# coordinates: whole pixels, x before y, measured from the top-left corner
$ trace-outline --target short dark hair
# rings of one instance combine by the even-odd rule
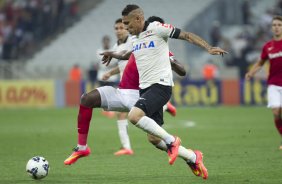
[[[120,23],[122,23],[122,19],[120,18],[116,20],[115,23],[115,24]]]
[[[148,22],[152,22],[157,21],[164,24],[165,22],[161,17],[155,16],[150,16],[147,20]]]
[[[274,15],[276,16],[273,16],[272,21],[277,20],[281,21],[282,23],[282,16],[278,15]]]
[[[137,8],[141,8],[137,5],[133,4],[129,4],[123,9],[122,14],[122,16],[126,16],[131,12],[134,10],[139,9]]]

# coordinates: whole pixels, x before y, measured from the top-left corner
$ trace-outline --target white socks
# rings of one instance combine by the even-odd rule
[[[77,148],[78,146],[78,150],[86,150],[87,146],[88,145],[79,145],[78,143]]]
[[[196,161],[196,156],[194,152],[190,149],[186,149],[185,147],[181,146],[179,146],[178,155],[179,157],[183,158],[186,162],[190,162],[195,163]],[[167,146],[165,142],[164,141],[160,141],[159,144],[156,145],[156,147],[164,151],[167,151]]]
[[[118,131],[121,143],[123,148],[130,149],[131,149],[129,137],[128,132],[128,123],[127,119],[123,120],[119,120],[117,121]]]
[[[136,126],[142,129],[146,132],[153,135],[158,137],[165,141],[166,144],[169,144],[175,141],[175,138],[171,135],[169,134],[160,126],[152,119],[146,116],[143,116],[136,124]]]

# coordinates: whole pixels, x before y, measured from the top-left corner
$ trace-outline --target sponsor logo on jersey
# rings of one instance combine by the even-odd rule
[[[150,48],[154,48],[155,46],[155,45],[154,41],[149,41],[151,42],[146,42],[140,43],[134,46],[133,48],[133,52],[136,51],[143,49]]]
[[[280,57],[282,57],[282,52],[280,51],[281,52],[273,53],[269,53],[269,58],[272,59]]]

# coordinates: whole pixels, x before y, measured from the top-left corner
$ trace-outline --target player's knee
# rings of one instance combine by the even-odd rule
[[[145,112],[144,114],[143,110],[139,109],[140,108],[133,107],[129,113],[128,115],[128,119],[131,123],[135,125],[144,115],[145,117]]]
[[[83,94],[82,94],[80,98],[80,102],[82,105],[86,103],[87,101],[87,94],[85,93]]]
[[[86,107],[93,108],[102,106],[101,105],[101,100],[99,92],[96,90],[93,91],[88,93],[84,93],[81,97],[80,100],[80,104]]]
[[[139,120],[137,115],[133,112],[129,112],[128,116],[128,120],[133,124],[135,125]]]

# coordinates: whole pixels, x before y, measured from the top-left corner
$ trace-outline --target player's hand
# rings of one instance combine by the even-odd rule
[[[106,73],[102,76],[102,80],[106,81],[107,80],[112,76],[108,73]]]
[[[105,64],[107,67],[110,63],[112,58],[112,53],[114,52],[106,51],[102,53],[99,54],[103,56],[102,60],[102,64]]]
[[[212,47],[208,49],[208,52],[212,55],[219,55],[223,56],[224,54],[228,54],[228,52],[218,47]]]
[[[250,80],[253,76],[253,74],[249,72],[247,74],[246,72],[245,78],[246,80]]]

